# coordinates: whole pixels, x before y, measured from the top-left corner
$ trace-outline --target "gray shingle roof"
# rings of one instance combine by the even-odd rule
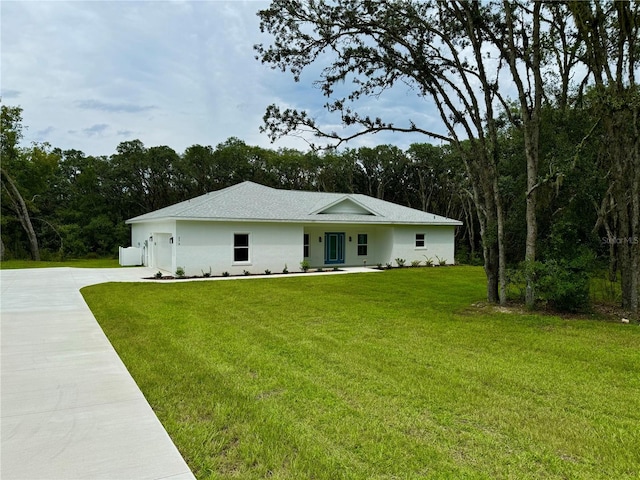
[[[224,189],[207,194],[129,219],[126,223],[139,223],[160,220],[262,221],[274,221],[296,223],[348,223],[446,225],[463,225],[459,221],[399,205],[361,194],[350,194],[281,190],[247,181]]]

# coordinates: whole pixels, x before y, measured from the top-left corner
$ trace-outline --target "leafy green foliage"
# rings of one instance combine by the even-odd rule
[[[546,262],[536,262],[527,268],[531,269],[533,275],[536,294],[538,299],[543,302],[547,302],[560,311],[575,312],[587,310],[590,304],[589,287],[590,283],[588,269],[584,262],[589,261],[587,257],[570,261],[562,260],[550,260]]]

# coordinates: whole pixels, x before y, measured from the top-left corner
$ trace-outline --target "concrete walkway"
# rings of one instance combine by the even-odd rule
[[[79,289],[88,285],[112,281],[136,281],[155,272],[145,268],[99,269],[54,268],[50,269],[0,270],[1,306],[1,441],[0,476],[3,480],[26,479],[159,479],[183,480],[195,478],[101,329],[80,294]]]
[[[194,478],[188,467],[101,329],[78,290],[84,286],[113,281],[139,281],[156,273],[157,269],[137,268],[98,269],[54,268],[50,269],[0,270],[1,368],[1,404],[0,478],[4,480],[143,479],[185,480]],[[350,268],[326,274],[373,272],[378,270],[361,268]],[[231,277],[218,280],[274,279],[279,275],[267,276]]]

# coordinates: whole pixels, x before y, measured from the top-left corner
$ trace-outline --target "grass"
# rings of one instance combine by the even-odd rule
[[[527,314],[501,313],[491,307],[479,308],[472,305],[484,298],[484,276],[481,268],[459,267],[432,269],[401,269],[380,273],[238,281],[167,284],[103,284],[83,289],[83,294],[103,328],[197,478],[362,479],[493,479],[638,478],[640,474],[640,331],[637,326]]]
[[[70,259],[62,261],[44,261],[22,260],[5,260],[0,262],[0,269],[18,269],[41,268],[69,267],[82,268],[116,268],[120,267],[118,259],[104,258],[100,258],[96,259]]]

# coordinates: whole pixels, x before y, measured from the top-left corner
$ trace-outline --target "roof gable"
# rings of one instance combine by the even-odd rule
[[[342,197],[312,212],[311,215],[347,214],[354,215],[378,215],[378,214],[353,198],[348,196]]]

